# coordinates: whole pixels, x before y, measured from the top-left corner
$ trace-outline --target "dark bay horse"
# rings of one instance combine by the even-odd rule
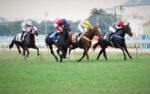
[[[62,58],[65,58],[66,56],[67,50],[69,46],[69,32],[71,31],[70,26],[68,23],[65,23],[63,27],[63,31],[56,45],[55,42],[49,37],[52,33],[53,35],[53,32],[52,32],[49,34],[48,35],[45,40],[46,43],[49,47],[52,55],[55,57],[56,61],[58,61],[58,59],[56,55],[54,54],[53,47],[51,46],[55,45],[57,48],[58,46],[57,52],[60,57],[60,62],[62,62]],[[61,54],[60,52],[61,50]]]
[[[79,39],[78,43],[76,43],[72,42],[73,33],[74,34],[76,33],[74,32],[70,32],[69,35],[70,45],[72,45],[69,49],[69,55],[70,53],[71,50],[76,48],[79,47],[83,49],[84,49],[83,56],[78,60],[76,61],[78,62],[82,60],[85,56],[86,55],[88,62],[89,60],[88,51],[91,46],[91,43],[94,36],[100,36],[101,34],[101,33],[100,29],[96,26],[93,28],[89,28],[87,33],[86,31],[83,35],[81,35],[80,41]]]
[[[32,48],[37,49],[37,54],[39,58],[39,49],[35,44],[35,35],[39,36],[38,35],[38,31],[36,27],[34,25],[31,30],[32,31],[27,32],[27,33],[24,37],[23,41],[20,40],[21,35],[20,37],[21,33],[17,34],[13,40],[12,41],[10,45],[9,46],[10,50],[12,48],[14,44],[16,45],[19,53],[20,55],[21,53],[20,47],[22,47],[23,51],[22,57],[23,55],[25,60],[26,60],[26,56],[25,53],[27,50],[27,58],[29,56],[29,52],[28,48]]]
[[[107,37],[107,34],[101,34],[103,35],[99,37],[98,42],[94,45],[93,49],[94,51],[99,44],[101,46],[101,50],[98,55],[97,57],[97,61],[102,53],[103,53],[103,55],[107,61],[107,58],[105,49],[109,46],[117,48],[120,48],[123,52],[124,56],[124,60],[126,60],[126,56],[124,50],[125,50],[131,60],[132,58],[127,49],[127,48],[125,41],[125,37],[124,39],[125,34],[128,34],[131,38],[133,35],[132,31],[131,33],[131,29],[129,25],[128,23],[127,25],[123,26],[123,28],[112,35],[110,36],[108,35]],[[112,40],[106,40],[105,36],[106,37],[112,38],[110,39]]]

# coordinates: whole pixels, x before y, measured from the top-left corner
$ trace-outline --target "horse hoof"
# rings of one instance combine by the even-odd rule
[[[70,58],[70,56],[66,56],[66,58]]]
[[[24,57],[24,55],[22,54],[20,55]]]
[[[24,55],[25,62],[27,60],[25,56]]]
[[[77,60],[77,62],[80,62],[82,60]]]

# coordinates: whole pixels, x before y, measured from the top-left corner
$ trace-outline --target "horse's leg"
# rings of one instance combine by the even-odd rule
[[[131,60],[132,58],[127,49],[126,44],[124,45],[124,49],[128,55]]]
[[[66,53],[64,49],[60,48],[62,49],[60,49],[62,53],[60,56],[60,62],[62,62],[62,58],[64,58],[65,54]]]
[[[34,45],[34,47],[32,48],[37,49],[37,59],[39,59],[39,48],[38,47]]]
[[[126,60],[126,56],[123,48],[120,49],[123,51],[124,56],[124,60]]]
[[[27,58],[29,55],[29,51],[27,47]]]
[[[25,50],[26,52],[26,47],[23,47],[23,56],[26,61]]]
[[[97,57],[97,61],[98,60],[103,51],[103,48],[102,48]]]
[[[19,45],[16,45],[18,50],[18,53],[21,54],[21,51]]]
[[[85,51],[85,55],[86,55],[88,62],[89,60],[88,52],[89,48],[88,47]]]
[[[63,58],[66,58],[67,50],[68,49],[65,49],[63,54]]]
[[[57,51],[57,53],[60,57],[60,62],[62,62],[62,61],[63,56],[62,58],[63,54],[60,54],[59,50],[60,51],[61,50],[62,51],[61,48],[58,48]],[[64,52],[62,52],[62,53],[63,53]]]
[[[79,62],[85,57],[85,53],[86,53],[84,48],[83,56],[81,57],[82,58],[76,61]]]
[[[107,61],[107,57],[105,47],[103,50],[103,55]]]
[[[55,58],[57,63],[58,61],[58,59],[54,53],[52,45],[49,45],[50,51],[51,49],[51,53]]]
[[[70,58],[70,54],[71,50],[75,49],[76,47],[77,46],[73,46],[69,48],[69,56]]]

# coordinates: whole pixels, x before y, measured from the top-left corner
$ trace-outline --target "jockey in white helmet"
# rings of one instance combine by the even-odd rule
[[[22,30],[21,41],[25,32],[30,32],[32,28],[32,22],[30,21],[25,22],[27,21],[23,21],[21,24]]]

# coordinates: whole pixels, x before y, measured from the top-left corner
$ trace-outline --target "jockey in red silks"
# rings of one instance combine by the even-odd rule
[[[109,25],[109,29],[111,32],[115,32],[120,30],[120,28],[121,30],[124,25],[124,22],[122,21],[118,22],[120,23],[115,23],[117,22],[113,23],[110,27]]]
[[[118,22],[120,23],[115,23],[117,22],[113,23],[110,27],[109,25],[109,30],[112,31],[108,34],[109,36],[109,38],[106,40],[112,40],[110,39],[111,35],[113,37],[115,33],[119,31],[123,28],[124,24],[124,22],[122,21]]]
[[[55,36],[56,41],[57,43],[57,39],[56,39],[58,35],[62,32],[63,32],[63,25],[68,22],[67,21],[66,19],[56,19],[54,23],[55,29],[56,27],[57,32]]]

